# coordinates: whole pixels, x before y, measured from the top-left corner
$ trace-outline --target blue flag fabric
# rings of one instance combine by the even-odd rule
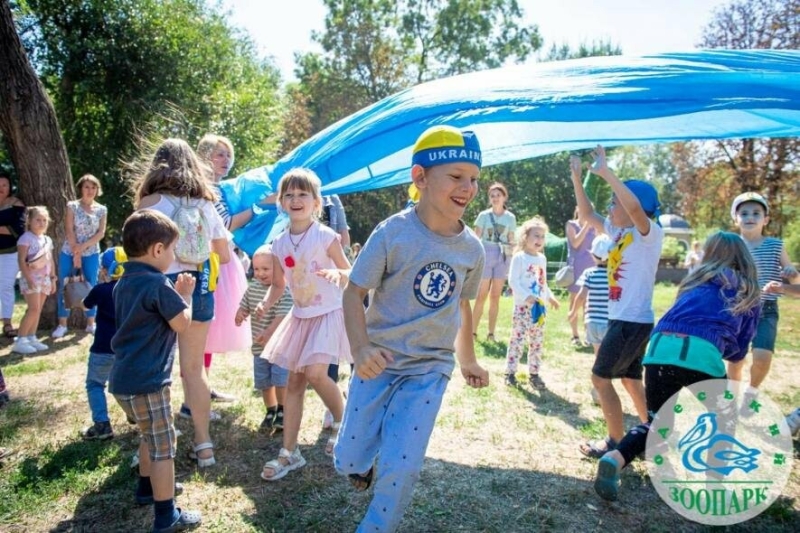
[[[703,50],[632,57],[616,56],[510,66],[436,80],[397,93],[351,115],[316,134],[273,165],[252,171],[234,181],[256,172],[274,177],[275,182],[290,168],[302,166],[314,170],[322,181],[324,194],[346,194],[410,182],[412,146],[419,135],[431,125],[445,124],[474,131],[480,141],[484,167],[568,150],[589,148],[599,144],[609,146],[723,138],[800,136],[800,52],[785,50]]]

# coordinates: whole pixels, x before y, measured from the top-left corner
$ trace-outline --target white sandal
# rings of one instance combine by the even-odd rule
[[[189,458],[196,460],[198,467],[203,468],[213,466],[216,464],[215,458],[213,454],[213,443],[209,442],[202,442],[204,443],[197,444],[193,446],[192,450],[189,454]],[[212,455],[208,458],[200,458],[197,453],[203,450],[212,450]]]
[[[267,481],[273,481],[281,479],[291,471],[302,467],[306,464],[306,460],[302,456],[298,446],[291,452],[284,448],[280,449],[278,459],[269,461],[262,467],[261,478]],[[268,468],[273,472],[273,476],[267,476],[264,471]],[[281,463],[281,459],[285,460],[286,464]]]
[[[334,422],[331,426],[331,436],[327,440],[325,449],[324,454],[332,458],[334,455],[334,448],[336,444],[339,430],[341,426],[341,422]]]

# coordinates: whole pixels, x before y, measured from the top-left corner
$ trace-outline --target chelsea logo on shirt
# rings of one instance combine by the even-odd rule
[[[413,290],[416,298],[421,304],[427,307],[435,309],[445,305],[449,300],[456,288],[456,275],[454,270],[450,266],[445,263],[439,262],[431,262],[420,270],[415,277]]]

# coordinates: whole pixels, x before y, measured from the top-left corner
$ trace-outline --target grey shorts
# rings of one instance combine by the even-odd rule
[[[762,306],[761,313],[754,338],[751,345],[752,349],[759,349],[774,352],[779,318],[779,310],[777,301],[763,301]]]
[[[259,356],[254,356],[254,388],[258,390],[266,390],[273,386],[278,387],[285,387],[288,382],[289,372],[288,370],[278,366]]]
[[[603,339],[605,336],[608,329],[608,323],[586,322],[584,326],[585,329],[586,341],[593,345],[597,345],[601,344]]]
[[[508,276],[508,271],[511,258],[508,254],[504,255],[500,245],[496,243],[482,242],[485,252],[485,260],[484,269],[482,275],[482,279],[501,279],[505,280]]]

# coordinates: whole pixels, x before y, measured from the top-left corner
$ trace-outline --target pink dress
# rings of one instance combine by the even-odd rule
[[[281,263],[285,280],[291,292],[294,304],[291,313],[281,323],[265,347],[261,355],[272,363],[294,372],[303,372],[305,367],[316,364],[352,363],[352,359],[344,324],[342,305],[342,289],[315,274],[320,269],[336,268],[327,251],[332,242],[339,237],[329,228],[314,221],[305,234],[290,237],[288,229],[273,242],[273,252]]]
[[[235,316],[242,298],[247,288],[247,280],[244,268],[238,256],[231,249],[229,262],[221,265],[216,289],[214,293],[214,317],[209,327],[205,353],[219,353],[248,351],[252,344],[251,328],[249,318],[244,321],[238,328],[235,324]]]

